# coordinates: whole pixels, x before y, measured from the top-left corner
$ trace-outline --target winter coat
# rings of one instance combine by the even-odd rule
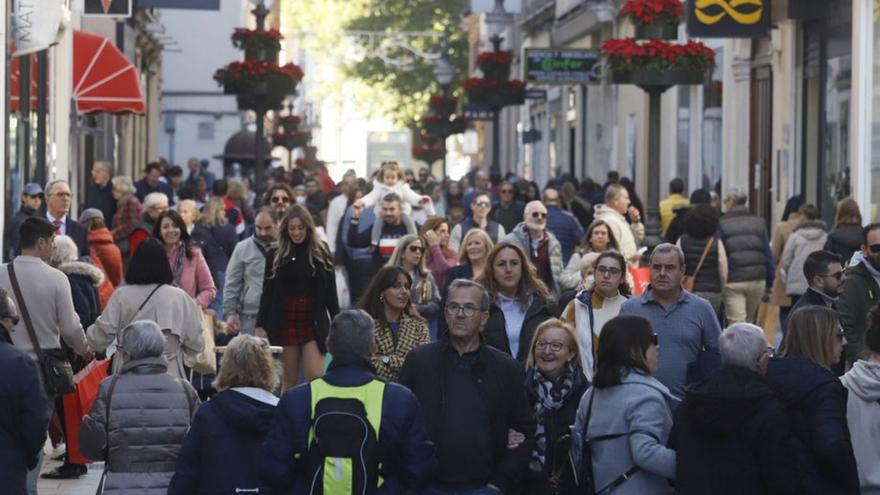
[[[122,367],[121,374],[106,378],[99,387],[98,395],[80,428],[79,448],[86,457],[93,460],[105,460],[108,464],[108,472],[104,485],[104,495],[126,495],[134,493],[145,495],[165,495],[174,472],[179,450],[199,401],[196,391],[185,381],[170,375],[167,371],[167,363],[162,356],[129,361]],[[107,405],[111,384],[113,388],[107,417]]]
[[[735,366],[726,366],[687,390],[684,401],[676,411],[670,446],[677,452],[676,493],[682,495],[724,494],[737,495],[744,494],[802,494],[801,478],[802,473],[797,460],[797,444],[782,408],[766,380],[756,372]]]
[[[691,276],[696,272],[696,276],[694,280],[693,292],[722,293],[722,284],[720,264],[721,256],[721,241],[716,235],[700,239],[695,238],[685,233],[679,237],[678,241],[685,256],[686,263],[686,275]],[[696,270],[706,246],[710,239],[714,239],[698,272]]]
[[[763,218],[751,214],[745,206],[734,206],[720,220],[721,239],[724,243],[728,254],[728,283],[733,282],[758,281],[765,280],[769,282],[767,286],[771,288],[773,277],[773,262],[769,258],[769,245],[766,227]]]
[[[98,292],[98,288],[104,281],[104,274],[99,268],[88,263],[76,261],[59,264],[57,268],[67,275],[71,288],[71,293],[75,310],[83,327],[88,327],[97,319],[101,312]]]
[[[771,251],[777,271],[772,289],[770,303],[779,306],[788,307],[792,305],[791,299],[787,294],[784,277],[779,273],[783,250],[794,229],[803,221],[798,213],[789,217],[789,220],[777,224],[774,228],[771,243]]]
[[[868,260],[863,260],[855,265],[847,268],[847,277],[844,287],[844,292],[839,297],[837,307],[841,325],[844,330],[847,343],[844,350],[848,364],[853,364],[862,357],[865,349],[864,338],[867,327],[866,315],[880,300],[880,287],[875,279],[864,265]],[[859,251],[855,256],[862,256]]]
[[[797,441],[797,452],[804,476],[803,494],[859,494],[859,480],[846,415],[847,391],[831,371],[805,359],[791,358],[772,358],[768,368],[767,379],[783,407]]]
[[[421,407],[411,391],[397,384],[387,383],[383,392],[381,426],[378,435],[378,456],[382,466],[380,473],[384,480],[383,487],[378,490],[379,495],[393,495],[413,492],[417,493],[431,477],[437,466],[431,443],[427,435],[423,414],[425,408]],[[282,397],[259,452],[258,464],[263,479],[269,481],[278,494],[303,495],[310,493],[307,477],[308,432],[311,425],[311,385],[306,383],[287,391]],[[354,387],[361,386],[376,378],[369,361],[361,357],[340,354],[335,356],[323,378],[330,385],[338,387]]]
[[[533,412],[529,405],[522,367],[509,356],[485,344],[481,344],[475,356],[473,383],[478,393],[468,397],[470,401],[478,401],[482,406],[470,403],[455,406],[446,402],[449,392],[447,385],[448,368],[453,365],[457,353],[446,339],[420,347],[409,353],[400,374],[400,383],[414,393],[424,413],[429,438],[437,445],[461,432],[447,429],[447,411],[453,407],[461,407],[471,411],[485,406],[489,423],[483,426],[489,429],[491,440],[491,454],[485,461],[492,464],[492,476],[485,482],[495,484],[504,494],[517,493],[517,487],[527,469],[530,454],[534,447],[535,422]],[[508,432],[510,428],[526,435],[526,440],[513,450],[508,448]]]
[[[490,238],[493,243],[496,243],[506,235],[506,231],[503,226],[493,220],[488,219],[485,228],[478,227],[477,223],[471,217],[467,217],[460,223],[452,228],[450,235],[449,248],[457,252],[460,250],[461,242],[470,230],[477,229],[483,230]]]
[[[690,201],[686,196],[677,193],[673,193],[659,203],[660,227],[661,235],[665,236],[671,223],[676,215],[676,211],[682,208],[690,208]]]
[[[407,182],[399,180],[395,186],[390,187],[378,180],[374,180],[372,190],[367,194],[362,197],[363,205],[368,208],[375,205],[375,211],[377,218],[381,216],[381,203],[384,197],[392,192],[397,194],[401,199],[400,205],[402,214],[408,215],[412,213],[412,207],[419,204],[423,197],[412,190]],[[429,216],[433,215],[433,207],[429,205],[428,211]]]
[[[604,302],[605,298],[591,289],[580,290],[576,295],[566,306],[561,315],[561,319],[574,327],[580,349],[581,359],[581,367],[588,379],[592,380],[598,345],[598,339],[601,328],[596,328],[595,321],[594,305]],[[631,299],[628,295],[620,294],[625,299]],[[595,306],[597,309],[602,306]]]
[[[26,472],[37,465],[38,455],[44,444],[49,420],[49,404],[40,380],[36,361],[15,347],[5,329],[0,329],[0,374],[3,378],[0,382],[0,478],[3,484],[3,492],[12,495],[21,495],[26,493]]]
[[[445,251],[438,245],[436,246],[430,246],[427,255],[427,267],[431,272],[434,278],[437,287],[440,289],[445,288],[446,274],[449,270],[457,265],[459,256],[457,251],[450,249]]]
[[[194,243],[201,248],[208,266],[211,272],[212,276],[216,277],[218,273],[225,271],[229,262],[230,257],[239,239],[236,233],[235,226],[229,223],[222,225],[216,225],[209,228],[200,222],[195,225],[191,234]]]
[[[128,248],[129,259],[135,254],[136,250],[140,243],[150,238],[155,226],[155,222],[145,214],[142,221],[134,226],[132,232],[128,238],[129,250]]]
[[[427,321],[402,313],[399,320],[397,331],[393,333],[388,324],[378,318],[374,319],[374,336],[375,348],[371,362],[378,376],[389,381],[397,381],[399,372],[408,353],[417,347],[430,342]]]
[[[193,299],[180,289],[169,285],[163,285],[156,291],[139,312],[137,311],[156,286],[152,285],[123,285],[116,290],[104,311],[86,333],[89,345],[97,352],[104,351],[114,339],[118,337],[126,326],[133,321],[143,319],[156,322],[162,330],[166,338],[164,356],[169,364],[168,369],[171,374],[178,377],[184,377],[183,355],[195,356],[203,350],[205,344],[203,339],[201,325],[201,312]],[[118,371],[120,364],[114,364],[114,371]]]
[[[629,261],[637,253],[638,243],[643,241],[645,236],[645,226],[640,222],[630,224],[624,216],[617,211],[605,204],[600,204],[595,206],[594,220],[602,220],[607,223],[618,244],[622,255]]]
[[[142,219],[143,211],[142,205],[135,194],[127,194],[117,201],[117,209],[112,219],[112,233],[115,241],[122,243],[127,242],[139,223]],[[121,245],[121,251],[126,251],[132,254],[134,250],[123,249]]]
[[[844,225],[834,227],[829,234],[823,249],[839,254],[842,263],[845,267],[854,253],[860,249],[862,242],[862,235],[863,227],[860,225]]]
[[[321,353],[326,353],[326,338],[329,332],[330,321],[339,313],[339,307],[334,270],[325,268],[320,264],[312,260],[315,283],[313,294],[313,313],[315,320],[315,339]],[[274,342],[278,340],[283,314],[286,310],[287,302],[286,290],[280,277],[272,277],[273,263],[276,249],[269,251],[265,268],[264,280],[256,326],[262,328],[267,332],[270,342]]]
[[[547,305],[535,297],[527,309],[520,333],[517,356],[512,356],[519,362],[524,364],[529,355],[531,342],[537,327],[546,320],[553,317]],[[483,335],[486,344],[500,350],[508,355],[512,355],[509,339],[506,330],[504,313],[499,305],[494,302],[490,305],[490,316],[483,330]]]
[[[195,246],[190,247],[192,257],[187,257],[184,253],[182,263],[182,268],[177,285],[198,303],[201,308],[205,309],[212,303],[216,296],[217,290],[210,270],[201,250]],[[178,250],[183,246],[178,244],[169,254],[169,263],[173,273],[175,267]]]
[[[582,241],[585,234],[584,229],[573,214],[558,207],[554,206],[547,207],[548,214],[547,221],[547,230],[553,233],[553,234],[559,242],[562,250],[562,256],[563,264],[567,263],[571,257],[574,250]]]
[[[572,438],[575,446],[581,445],[584,438],[591,438],[608,435],[622,435],[612,439],[590,442],[595,491],[604,488],[636,465],[641,469],[613,491],[614,495],[638,495],[671,494],[672,490],[667,481],[674,478],[676,466],[676,452],[666,447],[672,427],[671,409],[676,401],[665,386],[651,376],[633,371],[623,375],[621,384],[603,389],[589,388],[580,401],[575,422],[572,428]],[[587,410],[594,393],[595,397],[589,420],[587,425]]]
[[[271,259],[267,260],[268,255],[274,245],[265,246],[259,243],[254,236],[237,243],[226,268],[225,280],[222,299],[223,303],[223,312],[226,316],[230,314],[256,316],[259,311],[260,302],[266,271],[266,263],[272,263]]]
[[[39,212],[22,204],[20,208],[12,217],[8,226],[4,234],[4,243],[3,262],[7,263],[14,257],[20,254],[21,250],[20,243],[20,235],[19,231],[22,223],[28,218],[35,216],[39,216]]]
[[[808,255],[815,251],[822,250],[827,240],[827,227],[823,221],[811,221],[803,223],[794,229],[785,246],[780,263],[781,271],[785,278],[786,291],[787,295],[794,295],[798,296],[804,294],[809,286],[803,271],[803,267]]]
[[[278,400],[275,396],[265,390],[250,388],[234,388],[220,392],[200,406],[184,439],[177,461],[176,470],[168,488],[168,495],[212,495],[226,493],[257,493],[263,495],[273,493],[267,483],[259,477],[258,460],[261,444],[266,437]],[[235,462],[229,462],[231,454],[235,456]]]
[[[847,399],[847,420],[858,469],[862,495],[880,495],[880,363],[859,360],[853,366],[840,380],[849,392]]]
[[[101,269],[105,276],[105,280],[99,288],[99,292],[103,308],[115,288],[122,284],[124,272],[121,252],[119,248],[114,242],[112,235],[107,228],[102,228],[89,231],[89,236],[90,256],[92,261],[97,267]],[[105,292],[107,287],[109,287],[109,292]]]
[[[561,296],[560,279],[565,266],[563,261],[561,245],[552,232],[545,230],[546,235],[549,236],[548,245],[549,262],[553,280],[553,285],[548,287],[555,299]],[[530,260],[532,251],[530,237],[524,223],[520,223],[503,239],[519,246]]]

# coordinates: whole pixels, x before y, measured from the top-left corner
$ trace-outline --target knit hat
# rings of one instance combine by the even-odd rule
[[[88,208],[81,213],[79,217],[79,223],[86,224],[90,221],[94,219],[100,219],[104,222],[104,216],[101,210],[94,208]]]

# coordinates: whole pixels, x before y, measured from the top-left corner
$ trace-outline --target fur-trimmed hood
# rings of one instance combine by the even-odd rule
[[[89,277],[94,285],[97,286],[101,285],[104,281],[105,276],[100,269],[88,263],[79,261],[61,263],[57,268],[67,275],[79,275]]]

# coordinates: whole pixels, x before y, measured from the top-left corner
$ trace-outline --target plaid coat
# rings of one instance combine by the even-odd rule
[[[133,194],[129,194],[118,200],[118,207],[112,221],[113,228],[112,232],[114,240],[118,242],[127,239],[131,235],[135,228],[141,221],[143,213],[141,204],[137,197]]]
[[[396,340],[394,334],[386,322],[375,319],[374,338],[376,346],[376,350],[371,359],[372,363],[376,370],[378,376],[392,382],[397,382],[399,372],[407,355],[412,349],[430,342],[427,322],[420,318],[412,316],[405,312],[401,314]]]

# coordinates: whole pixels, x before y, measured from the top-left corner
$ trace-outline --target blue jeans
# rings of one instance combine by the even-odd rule
[[[225,270],[218,270],[215,276],[214,281],[217,292],[216,296],[213,302],[209,305],[209,309],[214,310],[217,315],[218,320],[225,320],[224,314],[222,309],[223,293],[225,282]]]
[[[41,448],[38,454],[38,462],[35,468],[29,471],[28,471],[26,480],[28,495],[37,495],[37,485],[40,475],[44,459],[43,449]],[[57,395],[47,395],[47,406],[48,406],[50,421],[53,414]],[[42,370],[38,363],[37,367],[40,386],[44,387],[44,380]]]
[[[502,492],[498,489],[487,485],[480,488],[465,490],[452,490],[440,488],[429,488],[423,491],[423,495],[502,495]]]

